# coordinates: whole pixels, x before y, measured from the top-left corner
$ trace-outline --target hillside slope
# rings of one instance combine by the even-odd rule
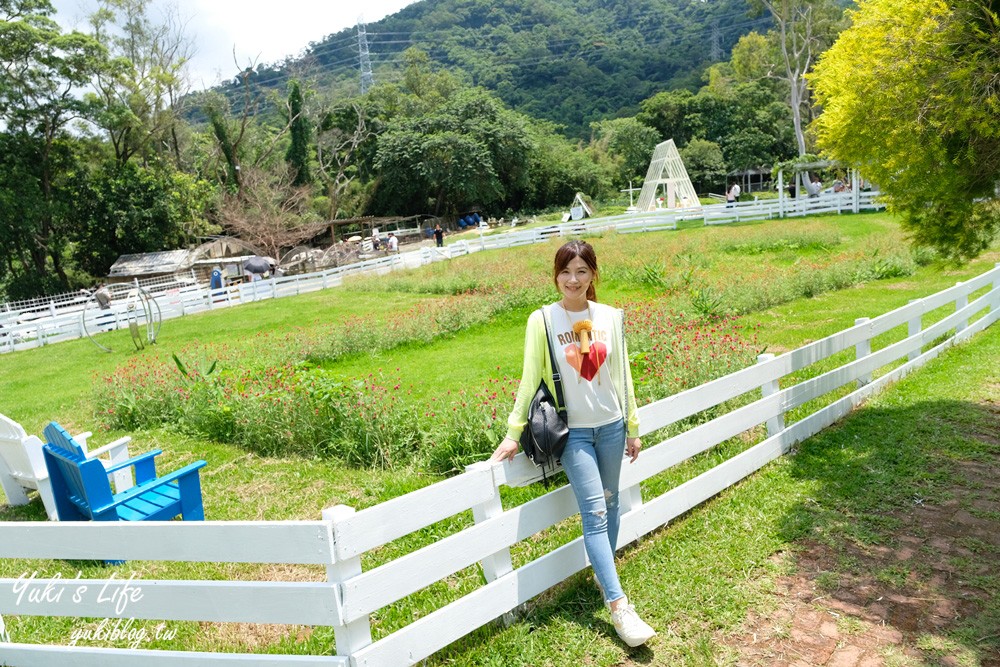
[[[712,62],[725,59],[740,36],[754,29],[764,31],[770,24],[770,18],[752,15],[745,0],[720,0],[712,3],[689,0],[421,0],[391,16],[365,26],[375,84],[401,80],[405,66],[402,53],[412,46],[427,52],[433,64],[456,71],[462,79],[496,92],[507,104],[530,115],[563,124],[570,135],[585,136],[591,121],[634,113],[640,101],[661,90],[682,87],[698,88],[703,67]],[[292,76],[314,80],[323,90],[339,95],[357,94],[360,86],[358,31],[350,27],[313,44],[304,57],[257,70],[257,82],[264,87],[282,88]],[[226,88],[235,91],[235,82]]]

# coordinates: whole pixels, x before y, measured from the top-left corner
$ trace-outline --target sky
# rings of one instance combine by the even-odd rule
[[[253,61],[262,64],[282,61],[286,56],[299,54],[312,42],[318,42],[328,35],[356,25],[359,18],[366,22],[377,21],[400,10],[416,0],[368,0],[356,4],[350,0],[191,0],[152,0],[150,14],[155,20],[161,17],[168,6],[176,7],[182,20],[186,20],[186,32],[194,42],[196,52],[190,63],[190,81],[194,90],[212,86],[231,76]],[[64,28],[90,31],[85,18],[98,6],[96,0],[51,0],[57,11],[55,18]],[[241,68],[234,65],[233,49]]]

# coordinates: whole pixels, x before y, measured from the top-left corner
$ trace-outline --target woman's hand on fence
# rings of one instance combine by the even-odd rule
[[[505,437],[493,454],[491,458],[492,461],[500,461],[507,460],[512,461],[517,453],[519,448],[518,442],[508,437]]]
[[[640,438],[636,437],[637,438],[626,438],[626,452],[630,459],[630,463],[634,463],[638,459],[642,444]]]

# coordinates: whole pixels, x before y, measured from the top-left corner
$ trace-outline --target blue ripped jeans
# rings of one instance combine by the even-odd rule
[[[604,590],[605,602],[611,602],[624,596],[614,563],[614,548],[617,543],[620,523],[619,498],[619,479],[624,454],[625,436],[624,420],[594,428],[571,428],[566,446],[561,458],[561,463],[576,497],[582,520],[584,545],[596,577]]]

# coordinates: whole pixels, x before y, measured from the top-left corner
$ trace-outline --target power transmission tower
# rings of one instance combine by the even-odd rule
[[[710,60],[713,62],[721,62],[723,59],[723,55],[721,45],[721,33],[719,20],[717,19],[713,21],[711,39]]]
[[[365,25],[360,19],[357,25],[360,58],[361,78],[361,93],[365,94],[374,84]]]

